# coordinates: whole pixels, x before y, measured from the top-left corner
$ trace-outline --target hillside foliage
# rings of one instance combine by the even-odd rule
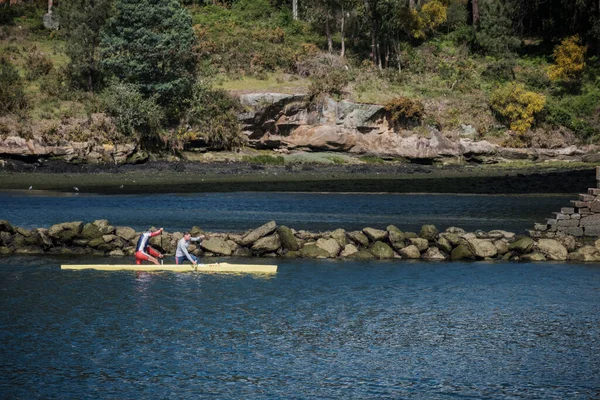
[[[248,91],[306,92],[313,101],[330,96],[338,100],[384,104],[393,124],[415,130],[430,125],[454,135],[467,128],[493,141],[513,131],[524,137],[533,130],[556,134],[594,144],[600,136],[600,2],[591,0],[334,0],[300,0],[296,18],[290,0],[63,0],[54,8],[62,27],[56,31],[44,29],[41,16],[47,12],[47,1],[25,1],[18,4],[0,3],[0,112],[18,124],[59,125],[73,117],[84,118],[99,112],[110,116],[121,135],[155,143],[159,141],[176,152],[199,143],[214,149],[234,149],[244,145],[236,114],[245,111],[232,94]]]

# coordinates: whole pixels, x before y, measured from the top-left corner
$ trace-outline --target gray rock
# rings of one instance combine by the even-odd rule
[[[557,241],[552,239],[540,239],[537,244],[537,247],[540,252],[545,255],[547,259],[552,260],[559,261],[563,261],[567,260],[568,254],[568,250],[561,244]]]
[[[297,251],[300,249],[300,245],[298,242],[291,229],[285,226],[281,226],[276,230],[282,243],[283,248],[292,251]]]
[[[470,250],[476,257],[481,258],[493,257],[497,255],[497,249],[494,244],[490,241],[486,239],[471,239],[466,241],[468,246]]]
[[[2,231],[1,233],[0,231],[0,242],[5,245],[9,245],[13,242],[13,238],[12,234],[6,231]]]
[[[15,231],[13,226],[6,220],[0,220],[0,232],[7,232],[12,234]]]
[[[371,246],[370,251],[376,258],[381,259],[389,259],[394,258],[394,252],[390,246],[385,243],[380,241],[377,241]]]
[[[452,261],[467,260],[471,260],[475,259],[475,256],[468,245],[466,243],[462,243],[457,246],[451,253],[450,257]]]
[[[49,12],[44,14],[42,19],[43,25],[46,29],[53,30],[58,30],[60,26],[59,19],[57,15],[51,12]]]
[[[12,249],[6,246],[0,246],[0,255],[7,255],[12,253]]]
[[[252,247],[252,251],[262,254],[275,251],[281,247],[281,242],[278,234],[276,232],[275,234],[263,237],[255,241]]]
[[[387,231],[385,231],[368,227],[362,230],[364,234],[368,237],[370,241],[374,242],[384,240],[387,236]]]
[[[124,252],[120,249],[116,249],[109,252],[109,256],[114,257],[121,257],[125,256]]]
[[[352,231],[347,234],[348,238],[360,246],[364,247],[368,247],[369,243],[369,241],[366,235],[359,231]]]
[[[345,247],[348,243],[345,230],[343,229],[337,229],[332,232],[331,233],[331,238],[336,240],[336,241],[339,245],[341,248]]]
[[[438,240],[437,239],[437,244],[439,248],[449,254],[452,250],[452,246],[445,236],[440,236]]]
[[[409,245],[399,250],[399,254],[404,258],[409,259],[418,259],[421,257],[421,253],[417,246],[413,245]]]
[[[509,252],[509,246],[508,242],[504,239],[500,239],[502,240],[497,240],[494,242],[494,246],[496,247],[497,252],[499,255],[503,255]]]
[[[299,252],[301,257],[306,258],[328,258],[330,253],[314,244],[305,244]]]
[[[211,253],[221,255],[228,256],[232,254],[232,250],[230,246],[224,239],[216,237],[212,237],[201,242],[200,246],[205,250]]]
[[[276,230],[277,226],[276,221],[271,221],[259,227],[245,235],[242,239],[241,244],[245,246],[253,243],[257,240],[261,238],[270,234]]]
[[[389,225],[386,229],[388,233],[388,236],[390,243],[394,244],[395,243],[404,242],[405,238],[404,234],[400,229],[393,225]]]
[[[420,237],[425,239],[429,241],[434,241],[437,239],[439,232],[437,228],[433,225],[427,224],[429,225],[423,225],[419,234]]]
[[[595,262],[600,261],[600,250],[593,246],[586,245],[574,252],[569,253],[568,259],[574,261]]]
[[[79,236],[83,227],[83,223],[79,221],[77,222],[68,222],[52,225],[48,230],[48,236],[54,240],[59,243],[68,243]]]
[[[100,232],[104,235],[109,234],[113,234],[115,231],[114,227],[110,225],[108,221],[104,219],[102,220],[97,220],[92,223],[100,230]]]
[[[356,252],[349,257],[349,258],[362,261],[372,260],[376,257],[369,251],[365,249],[363,249]]]
[[[422,258],[426,260],[437,261],[441,261],[446,259],[446,256],[443,255],[437,247],[429,247],[425,253],[424,253]]]
[[[346,258],[351,256],[357,252],[358,252],[358,248],[355,245],[351,244],[347,244],[344,248],[340,254],[340,257]]]
[[[533,248],[534,244],[534,240],[528,237],[523,237],[509,245],[509,250],[512,251],[516,251],[522,253],[526,253],[530,252]]]
[[[445,230],[445,233],[448,233],[460,235],[466,233],[464,229],[456,227],[450,227]]]
[[[100,230],[95,224],[91,223],[88,223],[84,225],[82,229],[81,236],[86,239],[94,239],[102,236],[103,234]]]
[[[427,239],[421,238],[409,238],[408,242],[413,245],[417,247],[421,252],[425,251],[429,246],[429,243]]]
[[[446,239],[453,247],[458,246],[460,243],[460,238],[459,234],[448,232],[450,233],[444,233],[440,236]]]
[[[523,254],[520,258],[521,261],[545,261],[546,257],[542,254],[538,252],[530,252],[532,253]]]
[[[116,230],[116,235],[128,241],[129,241],[135,238],[137,234],[136,234],[135,230],[129,227],[117,227]]]
[[[237,247],[233,253],[231,253],[235,256],[240,257],[251,257],[253,254],[251,250],[244,247]]]
[[[327,251],[329,257],[337,257],[341,250],[341,246],[339,244],[335,239],[331,238],[332,239],[326,239],[322,238],[317,240],[316,245],[318,247],[326,251]]]

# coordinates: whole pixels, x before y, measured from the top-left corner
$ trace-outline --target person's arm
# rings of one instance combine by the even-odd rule
[[[192,237],[191,236],[190,241],[198,242],[204,239],[205,239],[206,236],[205,235],[201,235],[197,237]]]
[[[159,235],[163,232],[163,228],[160,228],[160,229],[154,232],[150,233],[150,237],[153,237]]]

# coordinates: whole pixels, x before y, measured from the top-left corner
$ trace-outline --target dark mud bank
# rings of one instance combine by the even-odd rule
[[[76,186],[79,192],[112,194],[187,192],[273,191],[338,192],[445,193],[502,194],[553,193],[576,193],[588,187],[596,186],[595,170],[593,165],[574,168],[563,167],[531,166],[524,167],[467,165],[463,166],[437,166],[413,164],[367,165],[324,165],[304,164],[279,166],[261,165],[240,162],[222,163],[172,162],[150,162],[139,165],[79,165],[50,161],[39,164],[12,161],[0,171],[0,190],[50,190],[72,192]]]

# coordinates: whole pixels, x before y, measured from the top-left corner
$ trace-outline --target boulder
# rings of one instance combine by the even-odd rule
[[[118,238],[117,237],[117,236],[113,234],[106,234],[108,235],[103,235],[102,238],[106,244],[113,241]]]
[[[110,251],[108,255],[112,257],[121,257],[125,256],[124,252],[120,249],[117,249]]]
[[[103,235],[110,234],[114,233],[114,227],[109,224],[108,220],[102,219],[104,220],[95,220],[93,223]]]
[[[466,233],[464,229],[456,227],[450,227],[445,230],[445,233],[448,233],[460,235]]]
[[[439,232],[437,228],[434,225],[428,224],[424,225],[423,225],[420,231],[419,236],[429,241],[434,241],[437,239]]]
[[[205,231],[201,229],[201,228],[197,226],[193,226],[191,230],[189,231],[192,237],[197,237],[201,235],[205,234]]]
[[[0,232],[3,232],[14,233],[14,227],[6,220],[0,220]]]
[[[117,227],[115,233],[116,231],[116,235],[126,240],[126,241],[130,241],[136,237],[136,233],[135,230],[129,227]]]
[[[298,241],[294,235],[292,230],[286,226],[281,226],[277,228],[277,232],[281,241],[283,248],[287,250],[293,251],[297,251],[300,249],[300,245]]]
[[[427,251],[423,254],[422,258],[426,260],[435,261],[439,261],[444,260],[447,258],[440,251],[440,249],[436,247],[431,247],[427,249]]]
[[[352,254],[349,258],[356,260],[364,261],[371,260],[375,259],[375,256],[369,251],[365,249],[356,252]]]
[[[481,258],[485,258],[492,257],[496,256],[498,252],[496,247],[490,240],[484,239],[480,239],[474,238],[476,239],[472,239],[465,241],[470,250],[476,257]]]
[[[496,248],[498,255],[503,255],[509,252],[509,246],[508,242],[504,239],[499,239],[501,240],[497,240],[493,243]]]
[[[531,251],[532,251],[534,244],[534,240],[529,237],[524,236],[526,237],[522,237],[509,245],[509,250],[511,251],[515,251],[521,253],[527,253]]]
[[[451,232],[447,232],[440,235],[440,236],[444,238],[454,247],[458,246],[460,244],[461,240],[459,234]]]
[[[574,261],[578,261],[593,262],[600,261],[600,250],[593,246],[586,245],[582,247],[575,252],[569,253],[568,259]]]
[[[7,255],[12,253],[12,251],[9,247],[5,246],[0,246],[0,255]]]
[[[28,230],[24,228],[20,227],[15,227],[15,232],[20,234],[26,238],[31,236],[31,231]]]
[[[440,236],[438,240],[437,241],[437,246],[442,250],[449,254],[452,250],[452,246],[445,236]]]
[[[417,246],[413,245],[409,245],[399,250],[399,254],[404,258],[409,259],[419,259],[421,255],[421,253]]]
[[[56,242],[61,243],[68,243],[70,242],[79,236],[83,227],[83,223],[80,221],[76,222],[67,222],[58,224],[51,226],[48,230],[48,236]]]
[[[97,248],[99,246],[103,244],[105,244],[104,240],[102,237],[98,237],[100,238],[93,239],[88,242],[88,246],[93,248]]]
[[[394,242],[391,243],[392,247],[396,250],[399,250],[405,247],[406,247],[406,243],[403,239],[402,241]]]
[[[281,241],[278,234],[276,232],[275,234],[263,237],[255,241],[252,247],[252,250],[257,253],[262,254],[278,250],[281,246]]]
[[[420,238],[409,238],[409,242],[410,244],[415,246],[422,252],[426,250],[429,246],[429,243],[427,239],[422,238],[418,237]]]
[[[246,246],[253,243],[257,240],[274,232],[277,227],[276,221],[271,221],[255,229],[244,236],[241,241],[241,245]]]
[[[548,260],[563,261],[567,260],[568,256],[568,250],[561,244],[557,241],[552,239],[540,239],[537,244],[538,251],[547,257]]]
[[[414,232],[404,232],[405,239],[416,238],[419,236]]]
[[[340,257],[346,258],[351,256],[357,252],[358,252],[358,248],[355,245],[351,244],[347,244],[341,252],[340,255]]]
[[[12,241],[11,245],[14,247],[18,248],[19,247],[23,247],[27,245],[26,240],[26,239],[23,235],[16,233],[12,236]]]
[[[568,251],[572,251],[576,249],[577,243],[574,237],[572,236],[564,236],[560,237],[557,237],[556,240],[560,242]]]
[[[232,250],[230,246],[224,239],[217,237],[212,237],[201,242],[200,246],[208,252],[220,255],[228,256],[232,254]]]
[[[103,236],[103,234],[100,230],[95,224],[91,223],[88,223],[83,226],[81,234],[82,237],[89,240],[98,238],[99,237]]]
[[[462,243],[452,250],[450,257],[452,261],[467,260],[471,260],[475,259],[475,256],[468,245],[466,243]]]
[[[337,257],[341,250],[341,246],[340,245],[335,239],[331,238],[332,239],[326,239],[322,238],[317,240],[316,245],[318,247],[326,251],[327,251],[329,257]]]
[[[7,231],[1,231],[0,234],[0,242],[5,245],[9,245],[11,244],[13,240],[13,236]]]
[[[520,260],[523,261],[545,261],[546,257],[542,254],[538,252],[529,252],[531,253],[524,254],[520,256]]]
[[[488,236],[492,238],[503,238],[509,240],[511,240],[515,238],[515,233],[502,230],[493,230],[489,232],[488,231]]]
[[[405,239],[404,233],[398,228],[397,227],[393,225],[389,225],[386,229],[388,233],[388,237],[391,244],[402,242],[403,243]]]
[[[299,252],[300,256],[304,258],[329,258],[329,252],[319,247],[316,244],[312,243],[311,244],[307,244],[302,247]]]
[[[41,228],[39,228],[35,230],[35,235],[37,235],[39,239],[40,243],[44,248],[48,248],[53,246],[53,243],[51,239],[47,234],[48,230]]]
[[[251,257],[254,255],[253,254],[251,250],[247,248],[239,246],[233,251],[232,255],[239,257]]]
[[[364,247],[368,247],[369,243],[367,236],[363,233],[359,231],[353,231],[347,233],[348,238],[358,245]]]
[[[340,247],[342,248],[348,244],[346,233],[344,229],[335,229],[330,235],[332,239],[336,240]]]
[[[385,231],[368,227],[362,230],[364,234],[368,237],[371,242],[374,242],[384,240],[387,236],[387,231]]]
[[[15,248],[14,253],[15,254],[25,255],[30,254],[43,254],[44,252],[41,248],[34,246],[25,246],[23,247],[19,247]]]
[[[381,241],[377,241],[371,246],[370,251],[376,258],[381,259],[389,259],[394,258],[394,252],[392,248],[388,245],[385,243]]]
[[[73,241],[73,245],[80,247],[88,247],[90,240],[86,239],[77,239]]]

